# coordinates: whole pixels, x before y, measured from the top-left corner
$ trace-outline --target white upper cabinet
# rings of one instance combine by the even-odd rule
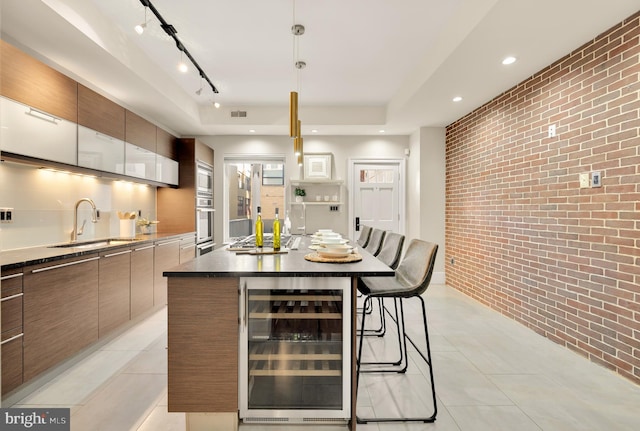
[[[121,140],[80,125],[78,127],[78,165],[84,167],[113,173],[124,174],[125,156],[125,143]]]
[[[77,124],[3,97],[0,100],[1,131],[0,140],[0,150],[32,157],[74,165],[77,161]]]
[[[179,163],[176,161],[162,155],[156,153],[156,181],[172,185],[178,185],[179,181]]]
[[[125,144],[125,173],[126,175],[149,180],[156,181],[156,156],[155,152],[127,142]]]

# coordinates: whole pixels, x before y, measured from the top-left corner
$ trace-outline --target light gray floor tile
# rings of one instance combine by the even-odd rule
[[[185,413],[172,413],[168,412],[166,406],[158,405],[151,413],[136,431],[186,431],[186,417]]]
[[[97,393],[81,408],[71,416],[71,431],[113,431],[136,430],[146,419],[160,399],[167,384],[166,375],[138,374],[118,374],[109,383]]]
[[[123,351],[117,352],[101,350],[93,353],[74,367],[64,372],[29,396],[22,400],[19,404],[30,405],[57,405],[68,406],[84,404],[89,396],[112,378],[136,355],[136,351]]]
[[[529,431],[539,431],[542,429],[534,422],[521,410],[516,406],[453,406],[448,408],[449,411],[461,431],[487,431],[506,430]]]

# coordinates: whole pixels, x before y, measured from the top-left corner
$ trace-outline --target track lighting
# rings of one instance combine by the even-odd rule
[[[147,25],[147,7],[145,4],[144,12],[145,10],[145,15],[144,22],[135,26],[134,28],[137,34],[142,35]]]
[[[182,52],[181,50],[181,59],[178,65],[178,69],[180,72],[185,73],[188,71],[188,67],[186,63],[183,61]]]
[[[182,54],[185,54],[186,56],[197,70],[202,79],[204,79],[210,86],[214,94],[218,93],[217,89],[199,65],[179,39],[177,36],[177,31],[174,26],[168,23],[162,16],[151,2],[150,0],[140,0],[140,2],[145,8],[145,15],[147,7],[153,13],[160,23],[160,27],[164,30],[166,34],[174,40],[178,49],[181,53],[181,61],[178,67],[181,72],[186,73],[188,70],[188,66],[182,59]],[[144,25],[139,25],[143,31],[146,26],[146,18]]]

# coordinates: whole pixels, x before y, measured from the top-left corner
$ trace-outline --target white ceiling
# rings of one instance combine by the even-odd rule
[[[421,127],[445,126],[592,39],[638,10],[638,0],[181,0],[150,0],[166,21],[176,27],[178,37],[220,91],[216,96],[207,85],[199,96],[194,93],[202,83],[194,67],[185,75],[175,69],[181,53],[150,11],[147,15],[148,26],[143,35],[137,35],[132,28],[144,20],[145,11],[139,0],[0,0],[3,37],[44,61],[138,113],[181,135],[248,134],[251,128],[258,134],[288,135],[288,92],[298,89],[300,94],[300,115],[305,136],[315,129],[322,135],[378,134],[382,128],[387,134],[406,135]],[[295,68],[294,40],[298,41],[298,58],[308,65],[298,73]],[[292,34],[295,1],[295,23],[305,25],[306,33],[296,38]],[[505,67],[500,62],[507,54],[519,58],[515,64]],[[247,118],[231,118],[230,111],[247,111]],[[211,106],[214,100],[223,104],[219,110]],[[463,96],[462,102],[452,103],[453,96]]]

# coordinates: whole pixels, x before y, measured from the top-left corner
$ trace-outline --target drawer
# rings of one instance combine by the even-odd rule
[[[2,359],[2,369],[1,374],[2,384],[1,393],[5,394],[15,389],[23,383],[23,338],[21,334],[4,341],[0,345],[0,352]]]
[[[23,292],[23,272],[9,273],[2,273],[2,274],[0,286],[0,298],[11,296]]]
[[[17,329],[19,333],[22,332],[23,320],[23,294],[21,292],[11,296],[2,297],[0,304],[1,310],[2,340],[7,339],[6,334]]]

